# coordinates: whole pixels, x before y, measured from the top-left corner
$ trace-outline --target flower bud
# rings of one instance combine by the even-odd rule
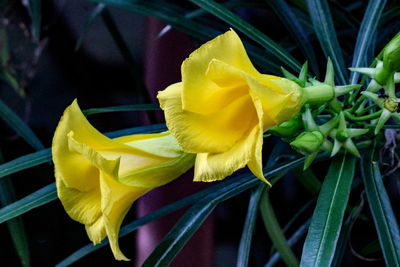
[[[400,68],[400,34],[397,34],[387,45],[384,50],[383,59],[383,64],[384,68],[392,72],[398,71]]]
[[[298,132],[302,125],[301,120],[299,115],[296,116],[290,120],[282,123],[280,125],[272,127],[268,132],[270,132],[272,134],[283,137],[287,137],[295,135]]]
[[[317,131],[314,131],[310,132],[305,132],[299,135],[295,140],[290,143],[290,145],[303,154],[307,154],[311,153],[316,152],[318,151],[321,145],[324,140],[324,137],[321,132]]]

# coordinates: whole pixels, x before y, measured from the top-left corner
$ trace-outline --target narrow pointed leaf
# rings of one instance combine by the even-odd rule
[[[248,267],[249,256],[251,245],[252,238],[256,222],[259,202],[261,198],[263,192],[266,186],[262,184],[255,189],[251,194],[249,203],[246,217],[245,222],[242,233],[238,251],[237,262],[236,267]]]
[[[375,33],[384,8],[386,4],[387,0],[370,0],[363,18],[360,28],[358,32],[356,44],[353,55],[352,67],[358,67],[366,66],[370,63],[367,61],[367,52],[372,44],[373,37]],[[352,72],[350,80],[350,84],[356,84],[359,76],[359,72]]]
[[[8,221],[7,226],[12,239],[13,243],[21,262],[22,266],[30,266],[30,256],[29,247],[24,225],[22,219],[23,218],[15,218]],[[0,207],[3,207],[15,201],[16,199],[14,188],[11,181],[10,177],[6,177],[5,179],[0,180]],[[0,162],[3,162],[3,157],[0,151]]]
[[[101,113],[115,112],[130,111],[144,111],[155,110],[159,110],[160,108],[159,104],[154,103],[152,104],[143,104],[129,105],[117,106],[101,108],[93,108],[84,110],[83,112],[86,116]]]
[[[307,0],[307,3],[309,14],[313,23],[315,32],[326,57],[331,57],[336,73],[336,78],[339,84],[345,84],[347,80],[347,74],[344,60],[340,46],[338,42],[327,0]]]
[[[12,111],[1,99],[0,101],[0,117],[30,145],[36,150],[40,150],[45,148],[41,142],[33,132],[19,116]]]
[[[56,185],[53,183],[37,191],[5,207],[0,209],[0,224],[23,214],[33,209],[48,203],[56,199],[57,199]]]
[[[400,240],[399,227],[395,216],[387,193],[383,183],[379,168],[379,164],[374,159],[374,149],[370,149],[362,159],[361,163],[362,177],[367,197],[368,202],[375,225],[385,262],[387,266],[400,266]]]
[[[252,175],[244,174],[228,180],[226,186],[210,194],[197,203],[184,214],[171,230],[164,238],[158,246],[147,259],[143,265],[145,267],[167,266],[181,249],[215,207],[219,203],[233,197],[242,192],[260,184],[260,180],[255,178]],[[268,170],[264,170],[264,175],[267,179],[273,177],[282,172],[300,166],[305,158],[301,158]],[[271,183],[273,184],[282,177],[280,175],[275,179],[271,179]],[[326,153],[321,154],[320,158],[327,157]]]
[[[301,261],[301,266],[307,267],[310,266],[329,266],[332,262],[340,232],[343,220],[344,214],[347,204],[354,175],[356,159],[351,155],[347,153],[338,156],[332,161],[322,186],[317,202],[303,249]]]
[[[261,199],[260,206],[260,210],[264,223],[265,227],[270,238],[275,248],[279,253],[286,265],[295,267],[299,265],[298,259],[296,257],[289,245],[278,222],[269,199],[269,195],[268,191],[265,191]]]
[[[0,178],[13,173],[26,169],[45,163],[51,161],[51,149],[48,148],[43,150],[26,155],[2,164],[0,166]]]

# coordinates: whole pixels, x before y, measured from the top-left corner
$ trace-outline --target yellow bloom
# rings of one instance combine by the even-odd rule
[[[65,111],[56,130],[53,140],[52,149],[58,195],[66,211],[71,218],[85,225],[88,236],[95,244],[100,243],[107,235],[116,260],[128,260],[119,249],[118,240],[118,232],[123,219],[135,200],[152,189],[167,183],[178,177],[194,165],[194,155],[183,152],[173,137],[167,132],[155,134],[130,135],[114,139],[110,139],[98,132],[86,119],[82,113],[75,100]]]
[[[264,131],[291,118],[298,113],[303,103],[302,89],[295,83],[286,79],[270,75],[261,74],[253,66],[248,57],[241,41],[235,32],[231,30],[208,42],[192,53],[181,65],[182,82],[173,84],[158,94],[158,98],[165,115],[168,128],[175,137],[184,151],[197,154],[195,166],[195,181],[208,181],[221,180],[235,171],[246,166],[259,178],[266,182],[262,170],[262,159],[261,154]]]

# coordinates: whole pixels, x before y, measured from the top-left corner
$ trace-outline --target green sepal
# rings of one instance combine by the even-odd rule
[[[325,139],[322,144],[320,148],[322,150],[329,152],[331,152],[333,148],[333,145],[329,140]]]
[[[392,114],[390,111],[385,108],[383,108],[383,111],[377,123],[377,124],[374,132],[376,136],[377,135],[385,123],[388,121]]]
[[[376,92],[383,87],[381,86],[383,85],[378,84],[373,78],[368,85],[366,91],[372,92]]]
[[[326,73],[324,83],[333,87],[335,86],[334,81],[334,69],[333,64],[329,56],[328,59],[326,70]]]
[[[334,87],[335,95],[336,97],[347,94],[348,93],[354,90],[361,88],[362,85],[358,84],[354,85],[352,85],[336,86]]]
[[[366,96],[366,97],[370,99],[377,104],[380,108],[384,108],[384,104],[385,100],[381,98],[376,94],[371,92],[365,91],[360,93]]]
[[[303,170],[306,170],[312,163],[316,157],[318,153],[319,152],[315,152],[309,155],[305,156],[305,160]]]
[[[319,129],[324,136],[327,137],[332,129],[338,124],[340,117],[341,116],[335,116],[335,117],[331,119],[331,120],[320,126],[319,125]]]
[[[339,151],[342,146],[342,143],[336,139],[334,139],[334,145],[330,156],[332,157],[336,155]]]
[[[343,143],[343,147],[348,151],[354,155],[358,157],[360,157],[360,155],[357,148],[353,142],[351,138],[349,138]]]
[[[312,114],[309,108],[307,106],[306,108],[302,115],[302,118],[306,131],[317,131],[319,130],[318,126],[315,122],[313,118]]]
[[[365,134],[369,132],[369,129],[363,129],[349,128],[351,129],[347,129],[347,133],[350,139],[351,138],[352,138],[360,136]]]
[[[307,81],[308,67],[308,61],[306,61],[303,65],[300,72],[298,79],[301,84],[298,84],[302,87],[304,87],[305,86]]]
[[[376,70],[375,68],[349,68],[349,70],[353,72],[357,72],[370,77],[373,78],[375,74]]]

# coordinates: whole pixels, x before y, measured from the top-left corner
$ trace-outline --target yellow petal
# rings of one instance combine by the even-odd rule
[[[119,177],[120,182],[126,185],[133,186],[137,186],[145,188],[154,188],[168,183],[180,176],[188,170],[193,167],[196,155],[194,154],[183,153],[180,157],[175,158],[171,160],[153,167],[151,167],[129,173],[124,176]]]
[[[252,77],[248,77],[247,81],[249,85],[250,89],[250,94],[253,96],[257,95],[261,102],[262,107],[265,119],[263,127],[265,131],[266,130],[273,126],[277,125],[277,115],[284,109],[285,105],[290,99],[293,93],[291,92],[285,95],[277,92],[274,85],[270,87],[263,84],[257,80]]]
[[[297,114],[300,110],[304,103],[303,98],[302,90],[299,85],[294,82],[284,78],[282,78],[271,81],[284,91],[284,92],[288,97],[287,101],[280,112],[276,116],[277,125],[285,121],[289,120]]]
[[[57,190],[58,196],[66,211],[71,218],[77,221],[86,225],[91,225],[95,223],[102,215],[100,202],[101,198],[99,183],[99,179],[97,179],[97,185],[93,189],[86,192],[83,192],[76,189],[67,187],[61,178],[56,180]]]
[[[194,181],[204,181],[208,182],[212,181],[221,180],[230,175],[235,171],[246,166],[252,156],[253,150],[257,136],[263,131],[260,130],[258,125],[256,125],[247,136],[238,142],[228,151],[220,153],[201,153],[197,154],[195,165]]]
[[[251,92],[250,94],[252,97],[254,105],[256,109],[259,120],[258,128],[261,129],[255,137],[254,143],[247,166],[254,175],[262,181],[266,183],[270,186],[272,185],[265,179],[263,172],[262,159],[263,135],[263,130],[264,125],[267,120],[271,120],[269,117],[264,115],[263,107],[262,102],[259,97],[259,96]]]
[[[183,152],[181,147],[178,144],[175,138],[168,132],[162,132],[164,133],[151,134],[131,135],[118,138],[114,139],[113,140],[148,153],[153,154],[159,157],[172,158],[181,156]]]
[[[105,226],[104,221],[102,216],[101,215],[94,223],[90,225],[86,224],[85,227],[85,229],[87,233],[89,238],[93,243],[95,245],[101,243],[101,242],[106,236],[107,235]]]
[[[255,124],[254,118],[257,116],[250,96],[246,95],[238,98],[233,102],[217,112],[207,115],[198,114],[182,110],[181,97],[182,83],[177,83],[170,86],[163,91],[159,92],[158,96],[161,106],[164,111],[168,127],[184,151],[192,153],[205,152],[212,152],[216,153],[228,150],[239,140],[243,137],[248,130]]]
[[[217,86],[216,84],[205,76],[211,60],[219,60],[233,67],[241,70],[253,76],[260,75],[250,61],[240,39],[235,32],[231,30],[219,36],[203,45],[189,56],[183,63],[181,68],[183,88],[182,100],[183,104],[183,109],[189,111],[207,115],[216,112],[225,106],[227,93],[225,88]]]
[[[128,260],[120,250],[118,240],[118,235],[121,224],[125,216],[129,210],[133,202],[142,195],[149,191],[149,189],[145,188],[124,185],[115,180],[115,178],[103,172],[100,175],[101,201],[101,207],[103,214],[103,218],[107,234],[114,257],[118,260]]]

